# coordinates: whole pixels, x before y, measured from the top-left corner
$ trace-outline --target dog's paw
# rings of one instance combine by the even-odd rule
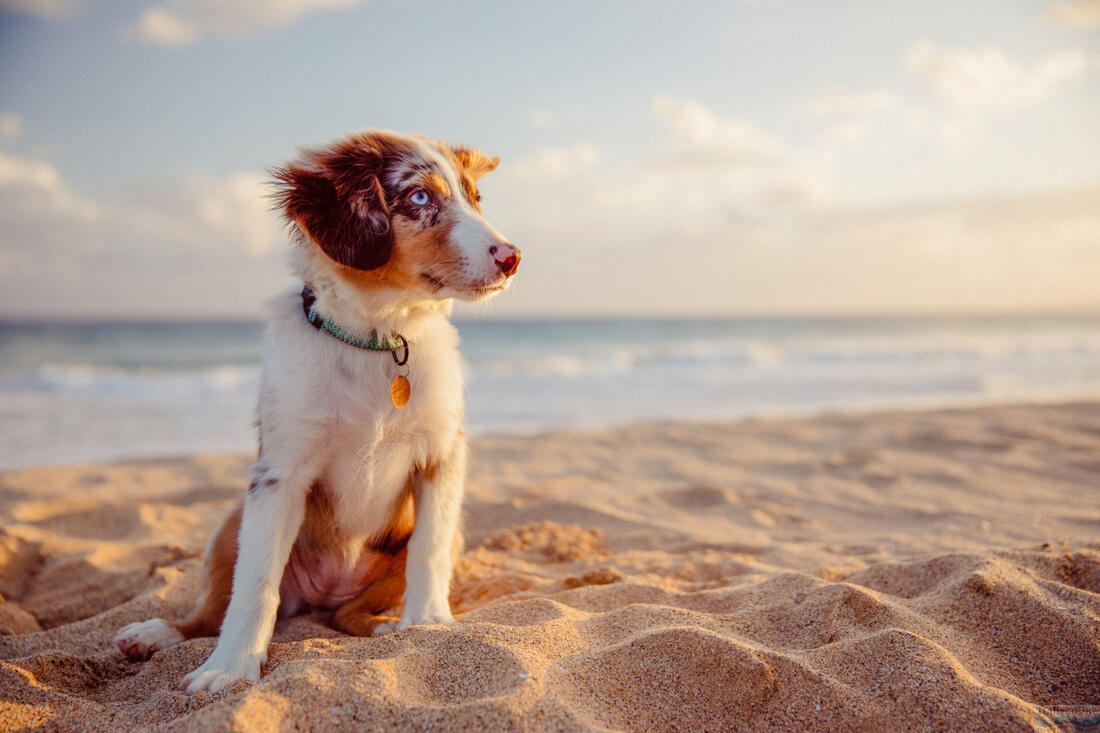
[[[390,621],[380,623],[373,629],[372,636],[379,636],[391,633],[415,626],[423,626],[441,624],[454,624],[455,620],[449,611],[429,612],[413,615],[403,615],[398,622]]]
[[[180,643],[184,640],[183,636],[174,628],[161,619],[155,618],[147,621],[132,623],[120,630],[114,638],[114,642],[125,656],[133,660],[145,660],[152,656],[155,652]]]
[[[372,636],[380,636],[392,633],[397,629],[397,622],[393,621],[378,623],[372,631]]]
[[[448,609],[444,609],[439,611],[431,612],[431,611],[420,614],[403,614],[395,628],[396,632],[413,626],[421,626],[441,624],[455,624],[455,619]]]
[[[241,680],[252,682],[258,681],[263,660],[252,655],[238,660],[235,664],[224,665],[214,660],[213,656],[204,664],[180,680],[178,687],[190,695],[203,691],[218,692],[232,685]]]

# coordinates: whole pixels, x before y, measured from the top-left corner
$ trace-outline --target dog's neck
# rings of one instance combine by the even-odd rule
[[[411,343],[415,342],[426,324],[432,319],[449,317],[453,308],[451,299],[439,300],[425,293],[389,288],[365,289],[342,279],[333,267],[310,262],[308,258],[302,258],[295,268],[302,279],[313,291],[315,298],[315,309],[322,317],[336,324],[349,333],[359,336],[368,336],[371,331],[377,331],[379,335],[400,334]]]

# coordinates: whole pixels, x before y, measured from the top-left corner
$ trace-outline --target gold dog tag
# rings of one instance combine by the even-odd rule
[[[398,409],[402,409],[408,404],[411,393],[411,388],[408,379],[402,375],[396,375],[391,384],[391,399],[394,406]]]

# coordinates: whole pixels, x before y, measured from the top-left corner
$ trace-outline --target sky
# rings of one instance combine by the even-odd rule
[[[1100,311],[1100,0],[924,0],[918,3],[821,0],[446,2],[419,0],[0,0],[0,318],[229,318],[258,316],[266,299],[292,282],[287,262],[288,236],[266,199],[265,170],[312,146],[367,128],[395,129],[472,145],[501,158],[501,166],[481,182],[485,215],[525,252],[513,289],[487,304],[459,308],[464,317],[891,314],[895,313]]]

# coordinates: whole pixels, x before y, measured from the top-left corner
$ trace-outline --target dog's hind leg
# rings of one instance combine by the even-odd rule
[[[239,504],[230,514],[212,539],[207,550],[203,575],[203,590],[196,608],[185,621],[175,624],[156,618],[127,625],[116,634],[114,641],[124,655],[136,660],[148,659],[155,652],[195,637],[217,635],[230,599],[242,509]]]
[[[396,555],[379,555],[372,570],[372,578],[367,585],[357,596],[340,606],[335,613],[332,622],[333,627],[342,632],[358,636],[371,636],[378,625],[385,623],[395,623],[397,618],[376,615],[400,604],[405,588],[405,561],[407,552],[403,547]]]

